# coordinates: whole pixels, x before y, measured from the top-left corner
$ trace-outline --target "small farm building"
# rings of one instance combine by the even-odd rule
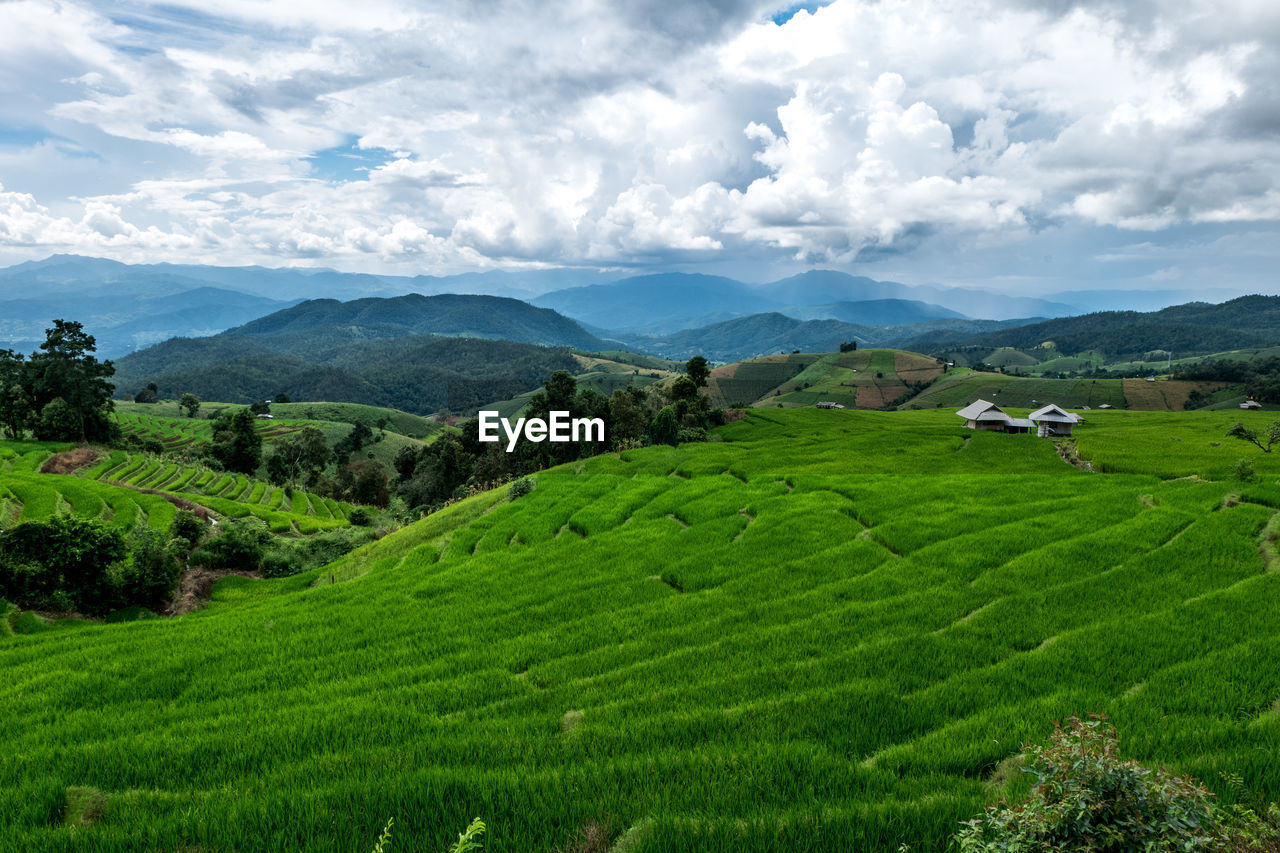
[[[274,419],[274,416],[270,414],[257,414],[257,419],[267,420]]]
[[[959,410],[956,414],[965,419],[965,428],[1017,433],[1029,432],[1036,425],[1029,419],[1013,418],[993,403],[980,399]]]
[[[1252,400],[1247,400],[1239,404],[1239,409],[1261,409],[1262,407],[1260,403]]]
[[[824,409],[841,409],[845,408],[843,405],[832,401],[819,401],[816,405],[817,408]]]
[[[1049,404],[1030,414],[1028,418],[1037,426],[1037,435],[1044,437],[1052,435],[1063,436],[1071,434],[1072,426],[1080,421],[1079,416],[1068,412],[1053,404]]]

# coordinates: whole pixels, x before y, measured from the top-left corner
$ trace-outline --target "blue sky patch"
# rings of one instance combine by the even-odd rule
[[[348,143],[321,150],[304,158],[309,161],[315,176],[331,182],[342,182],[366,179],[369,171],[392,160],[392,152],[379,148],[362,149],[357,147],[356,137],[350,137]]]
[[[784,24],[801,11],[805,11],[812,13],[818,9],[830,4],[831,0],[825,0],[822,2],[802,2],[791,5],[782,10],[775,13],[771,19],[775,24],[780,26]]]

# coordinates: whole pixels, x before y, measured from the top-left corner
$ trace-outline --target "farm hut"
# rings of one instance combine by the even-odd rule
[[[1247,400],[1239,404],[1239,409],[1261,409],[1262,407],[1260,403],[1252,400]]]
[[[269,420],[274,419],[274,416],[270,414],[258,414],[255,418],[262,420]]]
[[[995,431],[1005,431],[1012,420],[1000,407],[993,403],[980,399],[959,410],[956,414],[965,420],[965,428]]]
[[[1028,415],[1028,420],[1034,423],[1037,428],[1037,436],[1044,437],[1052,435],[1063,436],[1071,434],[1072,426],[1081,420],[1078,416],[1068,412],[1053,404],[1049,404]]]
[[[845,408],[843,405],[832,401],[819,401],[816,405],[817,408],[824,409],[841,409]]]

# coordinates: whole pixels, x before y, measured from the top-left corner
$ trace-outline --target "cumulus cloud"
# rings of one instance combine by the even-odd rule
[[[0,246],[34,253],[53,250],[230,263],[314,261],[355,268],[435,271],[532,264],[688,264],[742,256],[798,263],[849,264],[957,244],[1012,246],[1056,229],[1116,229],[1136,235],[1247,224],[1263,235],[1280,215],[1280,6],[1262,2],[1008,4],[982,0],[839,0],[775,24],[776,3],[726,1],[540,4],[519,0],[417,4],[372,0],[358,10],[334,2],[97,4],[80,0],[6,2],[0,37],[0,80],[18,96],[0,107]],[[35,141],[5,143],[5,127],[39,128]],[[342,150],[360,152],[364,166],[343,170],[332,164]]]

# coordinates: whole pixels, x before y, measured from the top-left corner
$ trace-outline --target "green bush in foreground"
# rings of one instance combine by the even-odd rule
[[[1029,746],[1025,770],[1038,778],[1029,798],[1018,806],[991,806],[982,816],[966,822],[957,837],[961,853],[1061,851],[1174,851],[1270,849],[1280,824],[1239,806],[1217,807],[1212,794],[1197,782],[1119,758],[1115,729],[1100,715],[1085,721],[1070,717],[1065,726],[1056,725],[1048,746]]]

